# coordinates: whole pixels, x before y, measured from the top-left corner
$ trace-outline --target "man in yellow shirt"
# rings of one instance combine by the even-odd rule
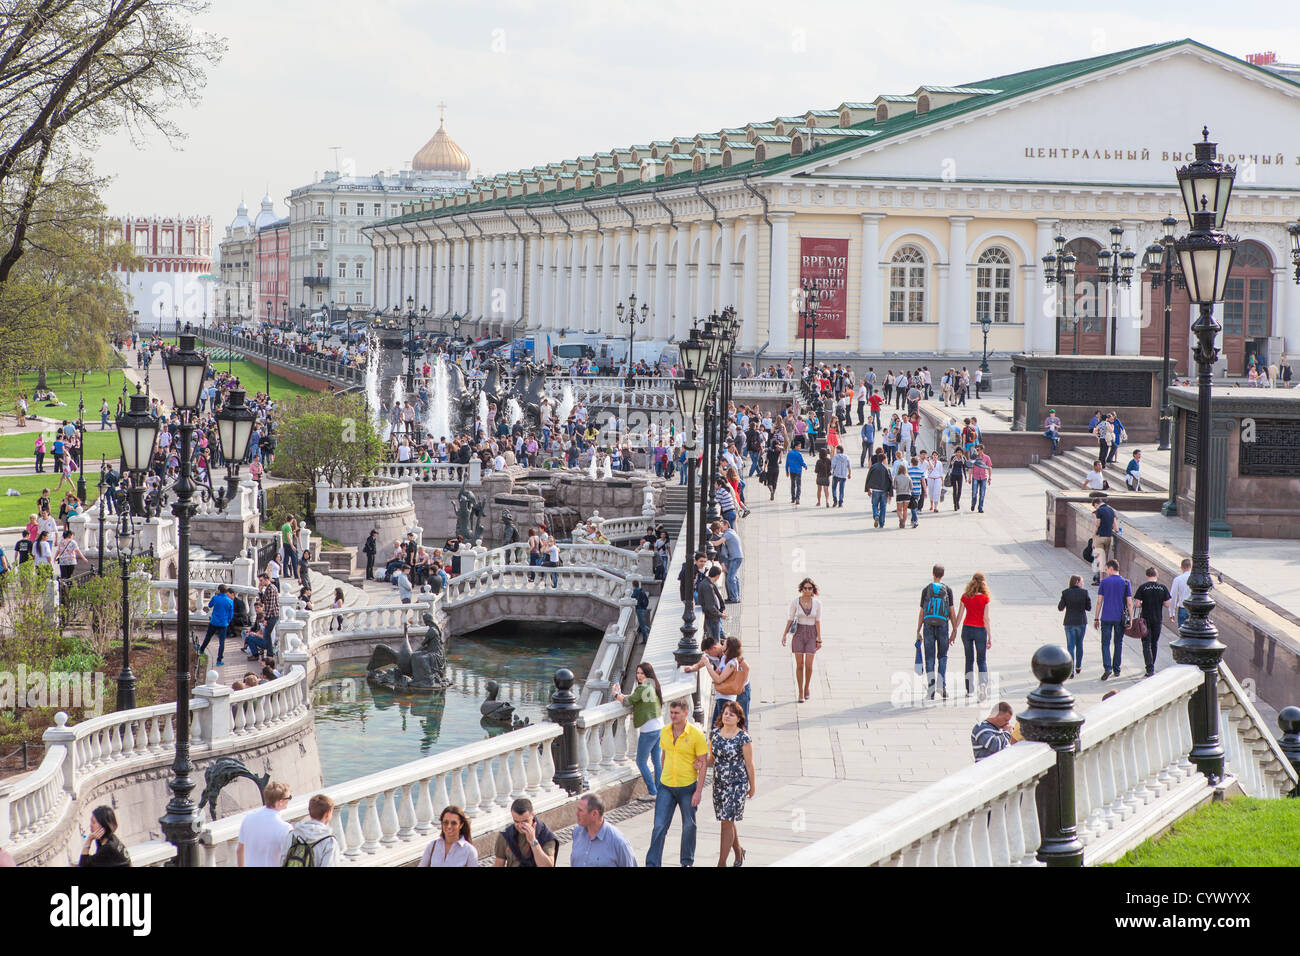
[[[680,808],[683,827],[680,850],[680,862],[683,867],[692,867],[696,842],[696,811],[702,796],[709,750],[708,740],[701,730],[687,721],[688,701],[675,699],[669,706],[670,724],[659,731],[663,762],[655,806],[655,818],[651,844],[646,859],[646,867],[661,867],[665,839],[676,808]]]

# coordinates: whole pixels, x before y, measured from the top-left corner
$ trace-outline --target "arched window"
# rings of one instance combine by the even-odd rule
[[[926,315],[925,302],[926,280],[926,263],[924,255],[920,249],[912,245],[904,245],[898,249],[891,261],[889,322],[924,322]]]
[[[1005,250],[999,247],[990,247],[981,254],[977,260],[976,281],[976,309],[974,318],[977,322],[987,315],[996,323],[1007,323],[1011,321],[1011,258]]]
[[[1225,335],[1244,335],[1248,337],[1266,337],[1270,331],[1272,281],[1271,277],[1272,261],[1266,249],[1259,243],[1247,240],[1240,244],[1234,258],[1231,275],[1225,288],[1223,330]]]

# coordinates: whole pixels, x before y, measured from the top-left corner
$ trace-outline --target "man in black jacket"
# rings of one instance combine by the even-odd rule
[[[374,580],[373,570],[377,548],[377,529],[372,529],[362,547],[362,551],[366,558],[366,563],[365,580]]]
[[[865,486],[865,490],[871,493],[873,525],[878,528],[884,527],[887,501],[892,494],[893,486],[892,476],[884,463],[884,454],[878,453],[872,457],[872,464],[867,474]]]
[[[725,601],[717,583],[722,577],[722,568],[715,563],[708,570],[707,579],[697,584],[696,595],[704,617],[704,634],[721,638],[721,620],[725,618]]]

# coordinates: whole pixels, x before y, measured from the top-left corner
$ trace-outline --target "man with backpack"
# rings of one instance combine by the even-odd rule
[[[334,867],[338,865],[338,842],[332,832],[330,825],[335,804],[333,800],[324,794],[318,794],[309,799],[309,818],[298,822],[286,836],[284,841],[281,866],[294,868],[301,867]]]
[[[955,639],[957,621],[952,590],[941,581],[945,573],[944,566],[936,564],[932,569],[932,582],[924,588],[921,596],[916,635],[918,643],[924,643],[924,663],[928,686],[928,699],[934,700],[936,690],[935,669],[937,659],[939,688],[944,699],[948,698],[946,687],[946,661],[948,648]],[[949,637],[948,624],[953,624],[953,636]]]

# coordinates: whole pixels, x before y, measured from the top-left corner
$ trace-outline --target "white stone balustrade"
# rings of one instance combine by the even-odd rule
[[[389,463],[378,466],[373,474],[391,480],[409,481],[418,486],[452,486],[459,487],[463,482],[468,486],[477,486],[481,484],[482,472],[482,462],[476,458],[467,464],[462,464],[447,462],[427,462]]]
[[[1036,788],[1057,759],[1048,744],[1020,743],[958,772],[776,862],[775,866],[991,866],[1034,865],[1041,838],[1036,806]]]
[[[1192,742],[1187,703],[1203,679],[1199,669],[1180,665],[1166,669],[1091,709],[1081,732],[1079,753],[1076,759],[1076,815],[1079,838],[1085,848],[1085,862],[1093,864],[1114,859],[1147,836],[1143,822],[1162,809],[1156,803],[1169,800],[1192,805],[1206,789],[1206,782],[1187,758]]]
[[[578,768],[587,779],[589,788],[593,789],[639,775],[635,762],[637,741],[636,732],[632,724],[632,709],[627,703],[612,702],[596,706],[583,708],[577,723],[578,751]],[[690,700],[696,686],[694,680],[681,678],[663,686],[665,716],[669,705],[674,700]]]
[[[307,617],[303,631],[304,642],[309,647],[315,648],[324,640],[331,637],[368,638],[401,636],[408,627],[413,631],[425,628],[421,617],[432,605],[418,601],[408,604],[360,605],[333,610],[328,608],[313,611]]]
[[[175,621],[177,614],[177,582],[173,580],[160,580],[151,583],[147,619],[151,621]],[[190,624],[206,623],[208,616],[207,604],[211,597],[217,593],[219,582],[198,581],[191,578],[189,592]],[[228,593],[241,595],[250,609],[259,592],[254,587],[227,584]]]
[[[559,544],[561,567],[572,566],[600,568],[625,577],[631,577],[639,574],[641,565],[635,552],[609,545],[575,544]],[[484,566],[528,565],[528,546],[524,541],[487,551],[484,557]]]
[[[509,805],[514,799],[528,796],[539,813],[564,803],[568,795],[553,783],[555,768],[550,743],[562,733],[558,725],[544,722],[330,787],[329,791],[336,804],[332,827],[340,849],[340,865],[381,866],[415,862],[429,841],[439,834],[438,815],[447,804],[461,805],[479,832],[489,832],[510,822]],[[205,823],[200,834],[204,866],[233,866],[243,814]],[[280,817],[292,823],[307,817],[308,795],[293,800]]]
[[[316,511],[317,515],[342,514],[373,514],[402,512],[413,508],[412,487],[408,481],[374,476],[369,487],[356,487],[334,488],[322,482],[316,485]]]
[[[459,576],[451,581],[442,596],[444,607],[451,608],[486,594],[510,593],[515,594],[577,594],[596,597],[610,603],[617,602],[629,585],[625,579],[613,573],[596,568],[564,565],[555,568],[531,567],[526,565],[490,565]]]
[[[1220,719],[1220,735],[1225,747],[1227,772],[1234,775],[1247,795],[1262,798],[1276,798],[1286,796],[1297,786],[1297,774],[1247,693],[1227,666],[1220,667],[1218,684]]]

